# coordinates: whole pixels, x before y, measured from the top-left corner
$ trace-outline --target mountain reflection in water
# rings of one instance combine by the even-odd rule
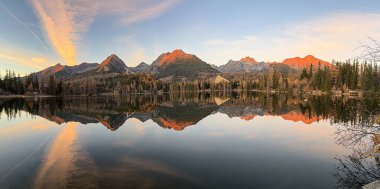
[[[306,124],[310,124],[318,121],[322,119],[328,119],[332,112],[329,106],[321,107],[320,103],[333,103],[328,99],[313,99],[308,102],[304,102],[299,98],[290,98],[287,96],[264,96],[256,95],[217,96],[213,96],[209,94],[193,94],[184,93],[168,96],[163,95],[159,96],[142,96],[142,95],[118,97],[94,97],[90,98],[82,97],[49,98],[31,99],[13,99],[3,102],[1,108],[10,111],[7,115],[11,116],[17,114],[11,112],[22,110],[60,124],[71,122],[78,122],[82,124],[99,123],[111,130],[115,131],[125,123],[128,119],[135,118],[143,122],[151,119],[161,127],[181,131],[187,127],[194,125],[204,118],[212,114],[218,113],[222,113],[227,115],[231,118],[237,117],[241,119],[249,121],[258,116],[270,115],[273,116],[280,116],[282,119],[296,122],[300,121]],[[327,102],[320,102],[320,100],[324,100]]]
[[[254,187],[265,188],[340,188],[358,188],[380,178],[380,163],[379,159],[380,147],[380,100],[373,98],[368,99],[332,98],[326,96],[306,97],[295,97],[287,95],[267,95],[252,93],[213,94],[205,93],[177,93],[169,95],[141,95],[98,97],[30,98],[0,99],[0,109],[3,115],[9,121],[24,118],[22,112],[32,115],[32,120],[42,118],[63,126],[58,128],[48,144],[39,144],[47,147],[44,152],[38,149],[32,153],[41,154],[40,163],[33,163],[28,169],[31,173],[16,174],[17,169],[22,169],[32,158],[23,160],[11,169],[5,167],[7,155],[0,155],[0,169],[9,174],[0,174],[0,188],[14,188],[16,182],[24,183],[15,188],[211,188],[250,188]],[[244,125],[269,124],[254,130],[247,128],[227,128],[222,125],[230,123]],[[0,127],[0,136],[10,136],[9,132]],[[173,132],[163,133],[161,128],[169,129]],[[50,128],[39,124],[38,129]],[[298,125],[286,128],[280,125]],[[4,152],[10,148],[0,147]],[[90,128],[83,125],[97,125]],[[313,170],[306,170],[301,167],[308,167]],[[144,132],[146,136],[138,140]],[[3,138],[3,142],[8,142],[8,138]],[[123,130],[130,127],[127,133]]]

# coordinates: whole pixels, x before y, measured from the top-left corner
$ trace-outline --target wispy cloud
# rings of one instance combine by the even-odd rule
[[[17,22],[28,32],[43,46],[46,50],[50,50],[49,46],[45,43],[45,41],[38,36],[29,26],[18,17],[4,4],[0,1],[0,7],[2,7],[9,16]]]
[[[77,49],[75,44],[80,37],[80,33],[86,31],[92,20],[94,16],[92,11],[86,11],[85,3],[70,3],[69,1],[59,0],[55,1],[45,0],[33,0],[32,2],[35,9],[40,19],[41,23],[46,35],[57,54],[61,56],[61,57],[67,64],[72,65],[76,64]],[[84,2],[90,2],[89,0]]]
[[[329,61],[333,59],[344,60],[357,56],[361,53],[354,50],[361,45],[359,44],[368,42],[368,36],[376,39],[380,39],[380,14],[360,13],[335,13],[314,18],[306,21],[288,24],[280,28],[276,31],[271,31],[266,34],[253,34],[255,40],[249,40],[245,37],[233,40],[213,39],[205,42],[205,45],[210,47],[214,46],[218,46],[218,50],[211,52],[218,60],[223,59],[227,60],[228,57],[233,57],[249,55],[256,57],[260,60],[269,61],[281,61],[285,58],[295,56],[303,56],[308,54],[312,54]]]
[[[163,0],[159,1],[155,0],[142,0],[138,1],[128,0],[83,0],[79,1],[57,0],[53,1],[49,0],[31,0],[34,8],[41,22],[44,31],[55,51],[67,64],[71,65],[76,64],[77,50],[77,46],[83,33],[87,31],[94,20],[96,16],[107,15],[117,16],[121,23],[128,25],[150,19],[159,15],[180,0]]]
[[[130,11],[125,12],[123,16],[122,22],[127,25],[147,20],[155,17],[158,16],[167,10],[179,1],[180,0],[164,0],[164,1],[157,3],[147,7],[142,4],[141,5],[137,5],[136,8]]]

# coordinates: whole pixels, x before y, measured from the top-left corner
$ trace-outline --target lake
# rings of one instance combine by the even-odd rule
[[[315,97],[249,93],[214,94],[204,93],[178,93],[169,95],[143,95],[96,97],[32,98],[0,98],[0,188],[219,188],[357,188],[380,178],[379,159],[380,130],[378,124],[380,120],[380,99],[371,98],[362,100],[339,97],[334,98],[323,96]]]

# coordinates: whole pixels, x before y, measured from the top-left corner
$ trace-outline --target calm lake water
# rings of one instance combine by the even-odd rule
[[[151,96],[143,95],[116,97],[76,97],[52,98],[0,99],[0,188],[219,188],[328,188],[347,187],[356,188],[380,178],[378,154],[380,141],[379,123],[380,101],[376,99],[359,100],[344,98],[316,97],[292,97],[283,95],[241,94],[187,94],[182,94]]]

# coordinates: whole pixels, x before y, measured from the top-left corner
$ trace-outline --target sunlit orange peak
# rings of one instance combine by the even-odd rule
[[[329,67],[333,66],[332,64],[328,62],[317,58],[312,55],[308,55],[303,58],[297,57],[285,59],[283,62],[283,64],[289,65],[289,66],[297,68],[301,68],[310,67],[310,65],[313,65],[315,68],[319,66],[319,63],[321,67]]]
[[[246,57],[241,59],[240,61],[243,62],[255,64],[259,63],[253,58],[248,56]]]
[[[182,59],[180,60],[186,59],[190,59],[194,57],[194,55],[188,54],[179,49],[177,49],[170,53],[165,53],[161,55],[161,59],[159,63],[159,65],[170,64],[174,62],[175,60]]]
[[[105,65],[109,64],[109,62],[113,59],[120,59],[116,54],[112,54],[106,58],[99,66],[100,67],[107,66]]]

